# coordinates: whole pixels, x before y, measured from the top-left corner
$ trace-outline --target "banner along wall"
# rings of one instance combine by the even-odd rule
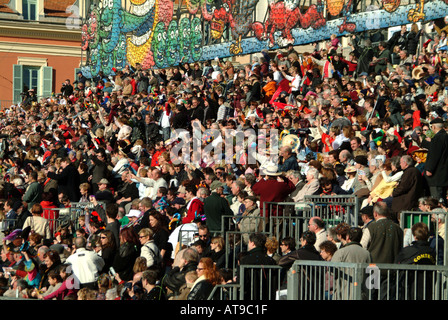
[[[357,8],[362,7],[363,11],[354,13],[354,0],[322,0],[304,1],[286,0],[282,1],[270,0],[189,0],[177,2],[169,0],[129,0],[126,6],[121,0],[100,0],[98,4],[91,7],[82,29],[82,49],[87,59],[82,71],[86,77],[96,76],[101,69],[105,75],[112,74],[112,68],[120,70],[127,64],[134,66],[138,63],[144,68],[164,68],[177,65],[181,62],[194,62],[247,54],[283,47],[290,43],[298,45],[329,39],[331,34],[339,36],[350,33],[401,25],[413,22],[423,22],[447,16],[448,0],[418,1],[414,3],[403,3],[399,0],[383,0],[380,7],[360,2],[356,3]]]

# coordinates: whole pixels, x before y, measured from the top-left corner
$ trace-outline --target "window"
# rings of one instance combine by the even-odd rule
[[[22,101],[22,93],[26,92],[30,89],[34,89],[38,97],[48,97],[52,95],[53,81],[53,68],[47,66],[46,59],[36,58],[26,58],[19,57],[18,64],[13,65],[13,99],[14,103],[18,103]]]
[[[31,89],[34,89],[38,95],[39,74],[39,67],[37,67],[23,66],[23,72],[22,76],[23,86],[23,91],[27,91]]]
[[[37,18],[38,12],[37,7],[37,0],[22,0],[22,14],[24,19],[27,20],[38,20]]]

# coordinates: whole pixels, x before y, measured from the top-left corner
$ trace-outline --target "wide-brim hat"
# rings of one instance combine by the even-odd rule
[[[277,166],[269,165],[262,169],[264,175],[271,176],[279,176],[283,173],[278,171],[278,167]]]
[[[110,182],[106,179],[105,178],[101,179],[98,183],[99,184],[104,184],[108,185],[109,183]]]
[[[212,182],[210,186],[211,191],[213,191],[217,189],[222,187],[223,188],[225,184],[222,182],[218,180],[216,180]]]
[[[423,68],[428,66],[424,65],[421,65],[416,67],[412,70],[412,78],[416,80],[419,80],[423,78],[425,74],[425,70]]]
[[[356,173],[357,171],[356,167],[354,166],[351,166],[347,167],[344,171],[347,173]]]

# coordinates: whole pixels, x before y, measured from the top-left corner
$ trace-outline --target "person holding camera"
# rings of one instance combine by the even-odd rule
[[[73,94],[74,90],[74,89],[70,82],[70,79],[66,79],[62,84],[61,90],[60,90],[63,96],[65,97],[69,97]]]

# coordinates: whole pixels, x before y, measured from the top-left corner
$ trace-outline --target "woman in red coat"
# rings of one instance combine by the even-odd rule
[[[187,223],[191,223],[198,216],[203,216],[204,212],[204,205],[202,201],[196,196],[197,188],[194,186],[186,186],[186,200],[188,201],[187,206],[187,211],[185,217],[182,218],[182,222],[183,224]]]
[[[40,203],[43,209],[42,217],[48,220],[49,220],[49,225],[51,234],[53,234],[55,224],[55,220],[58,219],[59,215],[59,210],[53,210],[58,208],[54,202],[54,195],[50,192],[44,192],[42,195],[42,200]]]

